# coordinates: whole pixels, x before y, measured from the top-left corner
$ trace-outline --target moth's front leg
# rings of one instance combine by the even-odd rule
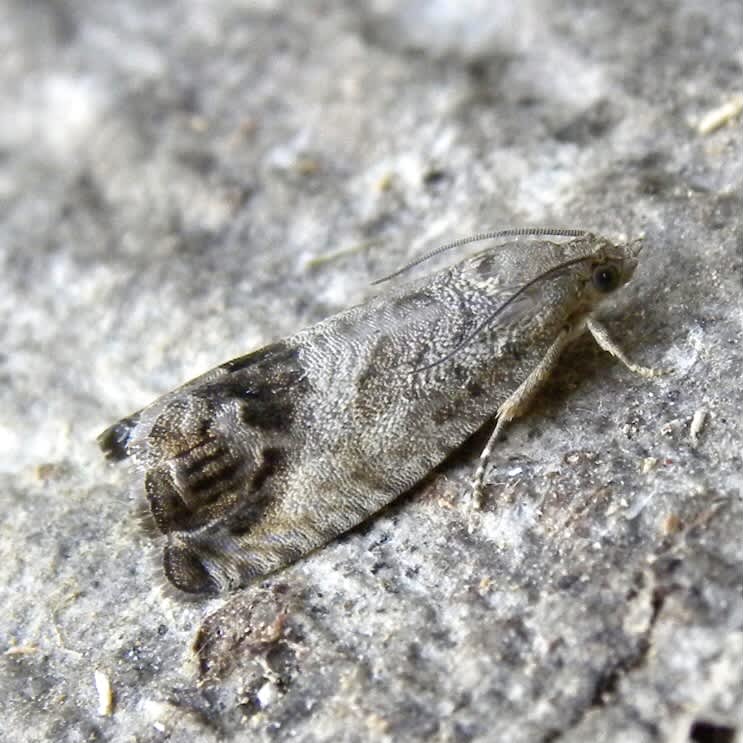
[[[667,373],[666,370],[660,370],[647,367],[636,364],[629,359],[618,345],[611,339],[606,328],[595,319],[590,318],[586,320],[586,325],[591,334],[601,348],[611,354],[625,365],[629,369],[633,372],[647,378],[657,377]]]
[[[489,438],[487,443],[480,456],[480,460],[471,485],[471,502],[474,509],[479,508],[483,486],[484,475],[495,444],[502,430],[508,422],[523,414],[540,388],[549,377],[557,364],[561,353],[564,347],[582,331],[573,329],[565,329],[555,339],[539,363],[513,393],[502,403],[497,412],[495,428]]]
[[[495,444],[502,430],[508,422],[523,414],[535,395],[553,371],[563,349],[580,331],[564,330],[552,344],[539,364],[516,390],[499,408],[495,427],[480,457],[480,461],[472,482],[471,500],[474,508],[479,508],[482,492],[485,472]],[[604,326],[594,319],[588,318],[585,325],[600,347],[614,356],[632,371],[646,378],[657,377],[667,372],[664,370],[658,370],[636,364],[630,360],[611,338]]]

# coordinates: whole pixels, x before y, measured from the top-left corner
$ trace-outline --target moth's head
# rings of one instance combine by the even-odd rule
[[[639,256],[642,249],[642,237],[627,243],[623,243],[618,245],[606,242],[592,256],[589,264],[591,288],[599,297],[610,294],[624,285],[632,278],[639,261]]]

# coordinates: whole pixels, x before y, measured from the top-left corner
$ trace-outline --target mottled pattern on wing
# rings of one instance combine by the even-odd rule
[[[233,528],[246,530],[262,517],[271,500],[268,486],[286,463],[288,443],[286,436],[293,423],[296,404],[306,383],[298,359],[297,351],[280,342],[230,362],[171,393],[147,408],[111,427],[99,437],[100,446],[113,458],[121,459],[131,455],[144,472],[144,487],[152,515],[160,531],[171,536],[193,534],[228,518]],[[209,590],[209,584],[186,551],[171,544],[166,550],[166,573],[175,585],[189,591]],[[251,435],[250,430],[261,431],[260,437]]]
[[[491,417],[537,366],[556,337],[567,329],[579,330],[598,300],[590,287],[591,265],[616,247],[588,235],[560,245],[542,241],[526,245],[519,242],[489,250],[332,317],[278,343],[217,367],[105,431],[99,441],[111,458],[131,457],[143,473],[145,490],[155,522],[166,537],[164,564],[167,578],[185,592],[214,592],[236,587],[290,563],[356,525],[422,479]],[[555,265],[580,260],[558,274],[550,273]]]

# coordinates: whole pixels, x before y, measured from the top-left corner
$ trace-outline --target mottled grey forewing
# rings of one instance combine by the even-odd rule
[[[274,420],[289,423],[283,438],[268,439],[269,431],[259,432],[259,425],[270,426],[271,415],[252,421],[253,408],[245,407],[241,420],[249,424],[244,433],[258,437],[274,451],[277,470],[261,489],[255,486],[255,475],[244,484],[239,500],[226,502],[223,512],[205,510],[204,528],[197,532],[175,534],[165,553],[166,572],[176,585],[191,591],[221,575],[235,585],[291,562],[357,524],[420,480],[492,412],[486,408],[463,434],[456,420],[459,396],[436,392],[434,408],[418,408],[415,399],[427,394],[416,380],[419,368],[451,350],[474,330],[477,317],[464,304],[457,313],[443,307],[435,293],[407,289],[398,296],[389,296],[329,320],[312,330],[309,338],[300,333],[299,360],[312,370],[303,387],[278,396],[275,405],[289,408]],[[529,292],[512,305],[510,322],[534,309],[535,297]],[[498,307],[513,294],[503,286],[496,296],[483,299],[490,307]],[[221,398],[221,388],[235,388],[227,380],[216,389]],[[299,411],[306,429],[293,418]],[[430,424],[417,418],[424,414],[434,421]],[[466,395],[480,394],[473,386]]]
[[[528,286],[535,273],[521,270],[524,260],[515,250],[508,254],[513,265],[502,270],[492,250],[431,276],[409,284],[328,319],[289,338],[214,369],[110,428],[100,436],[101,447],[113,458],[132,457],[143,472],[145,490],[154,520],[167,539],[163,563],[169,581],[187,592],[209,592],[237,586],[291,562],[348,529],[414,485],[489,418],[535,364],[562,326],[562,310],[555,315],[541,285]],[[520,330],[541,317],[536,336]]]

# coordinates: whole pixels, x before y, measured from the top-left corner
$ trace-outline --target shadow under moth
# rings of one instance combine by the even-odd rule
[[[587,329],[601,346],[639,374],[650,376],[655,372],[631,363],[591,315],[600,303],[630,279],[638,262],[640,243],[616,244],[586,231],[532,228],[474,235],[437,251],[488,238],[519,238],[484,250],[456,264],[390,290],[275,343],[221,365],[174,390],[104,431],[97,440],[109,459],[131,459],[142,478],[152,517],[165,538],[164,571],[171,584],[188,593],[213,593],[236,588],[287,565],[353,527],[414,486],[490,419],[496,421],[473,480],[473,500],[479,498],[489,456],[504,424],[523,413],[535,393],[554,368],[564,346]],[[561,243],[546,240],[554,236],[571,238]]]

